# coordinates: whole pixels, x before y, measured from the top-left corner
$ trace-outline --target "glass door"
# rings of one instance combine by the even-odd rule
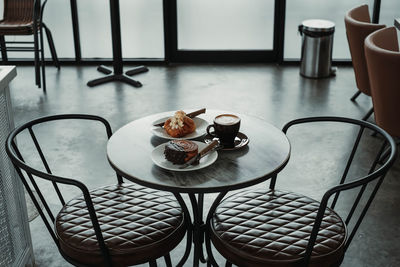
[[[124,59],[129,58],[141,58],[160,59],[164,58],[163,21],[163,0],[120,0],[120,15],[122,46],[122,55]],[[110,0],[87,0],[85,1],[77,1],[78,5],[79,22],[82,53],[82,57],[86,59],[95,58],[99,59],[112,58],[112,46],[110,16]]]
[[[171,35],[172,40],[171,53],[171,60],[180,62],[189,61],[193,62],[198,61],[223,62],[236,61],[264,62],[271,61],[275,61],[277,56],[277,44],[275,40],[278,33],[275,24],[278,5],[275,4],[275,0],[174,0],[171,13],[176,17],[172,19],[171,32],[177,32]]]

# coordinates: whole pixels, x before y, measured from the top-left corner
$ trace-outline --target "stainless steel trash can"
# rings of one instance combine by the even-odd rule
[[[300,74],[305,77],[312,78],[319,78],[328,77],[335,73],[332,67],[332,56],[333,40],[335,25],[333,22],[326,20],[313,19],[303,21],[301,25],[299,25],[299,31],[302,36],[302,44],[301,57]]]

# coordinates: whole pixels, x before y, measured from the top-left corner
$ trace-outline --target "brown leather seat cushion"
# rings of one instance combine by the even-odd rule
[[[33,22],[24,22],[14,21],[16,22],[10,21],[6,21],[2,20],[4,21],[0,21],[0,35],[29,35],[33,34]]]
[[[220,253],[230,261],[239,266],[298,266],[305,251],[319,205],[317,201],[298,194],[279,191],[272,191],[263,190],[259,191],[242,191],[226,198],[219,205],[211,221],[211,240]],[[327,209],[312,254],[310,266],[331,266],[340,263],[342,259],[344,242],[347,234],[345,225],[341,218],[332,209]]]
[[[183,238],[186,230],[183,213],[179,204],[172,194],[142,187],[137,185],[126,184],[99,188],[90,192],[103,235],[115,266],[124,266],[142,263],[162,256],[166,254],[176,246]],[[62,253],[81,263],[102,266],[103,260],[83,196],[79,196],[70,201],[65,205],[57,216],[55,226]]]

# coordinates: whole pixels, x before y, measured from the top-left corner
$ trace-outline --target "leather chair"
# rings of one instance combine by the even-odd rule
[[[375,113],[375,120],[378,126],[384,129],[393,136],[400,137],[400,78],[399,72],[400,68],[400,55],[396,28],[390,27],[375,32],[366,38],[365,43],[365,51],[368,71],[370,79],[372,99]]]
[[[364,52],[364,40],[369,34],[377,30],[385,27],[385,25],[375,24],[371,23],[371,21],[368,9],[368,5],[362,5],[352,9],[345,14],[345,24],[348,42],[352,60],[355,75],[356,83],[358,90],[351,99],[353,102],[359,96],[361,92],[369,96],[371,95],[370,90],[370,86],[367,68],[366,69],[366,64]],[[364,121],[369,118],[373,112],[372,107],[363,118]]]
[[[111,135],[111,127],[105,119],[97,116],[74,114],[67,114],[40,118],[24,124],[11,132],[6,142],[6,151],[53,239],[63,257],[72,264],[78,266],[129,266],[149,262],[151,266],[156,266],[156,259],[164,256],[167,266],[172,266],[169,252],[180,243],[186,233],[187,209],[184,202],[180,196],[147,188],[134,184],[123,183],[122,177],[117,175],[118,184],[90,190],[80,179],[61,177],[51,172],[49,161],[45,157],[42,148],[39,144],[35,126],[40,124],[41,130],[48,123],[70,120],[88,120],[100,122],[106,127],[108,139]],[[30,137],[32,141],[32,148],[26,140],[23,147],[36,149],[44,167],[40,168],[34,167],[25,162],[26,155],[20,145],[16,145],[16,139],[20,136]],[[52,188],[46,188],[46,195],[41,191],[39,186],[44,184],[36,180],[44,180],[51,181],[62,205],[61,209],[55,217],[48,204],[55,199],[46,198]],[[66,203],[59,184],[74,186],[80,189],[83,194],[76,196]],[[41,201],[47,214],[40,207]],[[33,194],[34,189],[39,197]],[[185,259],[181,259],[180,266]]]
[[[327,190],[320,201],[311,198],[297,193],[275,189],[275,178],[271,178],[270,189],[245,190],[239,191],[223,199],[226,193],[221,193],[214,202],[207,217],[207,229],[206,236],[207,252],[211,255],[211,247],[210,240],[219,253],[227,259],[227,266],[234,264],[238,266],[339,266],[343,259],[344,255],[352,240],[387,172],[394,162],[396,157],[396,146],[392,137],[379,127],[368,122],[346,118],[330,117],[316,117],[294,120],[285,125],[283,129],[285,133],[294,125],[316,123],[331,123],[332,128],[342,124],[353,125],[353,127],[346,126],[352,133],[358,129],[353,148],[346,145],[341,147],[349,147],[349,156],[344,173],[336,185]],[[355,152],[366,146],[362,142],[369,138],[367,147],[371,147],[371,141],[378,147],[370,156],[373,162],[368,172],[358,177],[347,177],[349,173],[360,173],[355,171],[348,172],[353,162],[358,157]],[[376,131],[382,139],[373,138],[364,133],[366,128]],[[345,215],[345,208],[348,207],[349,211],[346,218],[342,218],[334,209],[337,205],[338,198],[340,202],[340,213]],[[389,155],[382,161],[381,156],[388,143]],[[364,151],[359,151],[364,157],[362,163],[366,162]],[[312,146],[316,145],[315,139],[311,139]],[[211,257],[212,264],[216,265],[215,260]],[[366,190],[368,183],[371,187]],[[381,160],[382,165],[378,165]]]
[[[59,70],[60,67],[51,32],[48,27],[44,24],[42,20],[44,8],[48,0],[45,0],[42,5],[39,0],[4,0],[4,7],[3,18],[0,22],[0,45],[3,64],[7,64],[8,62],[7,51],[19,51],[23,52],[30,51],[34,51],[35,77],[36,84],[40,89],[43,84],[43,91],[46,92],[45,67],[44,47],[43,36],[43,29],[45,30],[49,45],[51,54],[55,65]],[[4,37],[11,35],[33,35],[33,42],[24,42],[12,41],[6,42]],[[40,72],[42,72],[42,79],[40,76]],[[42,71],[40,71],[40,66],[41,64]],[[28,44],[33,45],[33,47]]]

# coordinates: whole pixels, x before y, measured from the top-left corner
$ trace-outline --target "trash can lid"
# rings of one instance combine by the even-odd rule
[[[329,32],[334,31],[335,25],[335,23],[331,21],[318,19],[311,19],[309,20],[302,21],[303,29],[311,32]]]

